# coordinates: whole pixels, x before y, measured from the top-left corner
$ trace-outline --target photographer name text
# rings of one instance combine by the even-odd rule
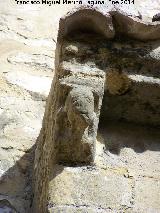
[[[78,4],[83,5],[83,0],[22,0],[24,1],[20,0],[15,0],[15,2],[19,5],[26,4],[30,4],[34,5],[39,4],[51,6],[54,5],[67,4],[65,5],[72,4],[76,4],[74,5]],[[87,2],[87,4],[91,6],[98,5],[103,5],[107,3],[107,1],[106,0],[89,0],[87,1],[85,1],[85,3]],[[118,4],[134,4],[134,0],[108,0],[108,3],[109,2],[115,5]]]

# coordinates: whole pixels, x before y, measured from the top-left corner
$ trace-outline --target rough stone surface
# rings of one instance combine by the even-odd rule
[[[157,135],[160,123],[159,100],[160,89],[159,84],[159,61],[155,47],[158,43],[155,41],[145,43],[141,41],[151,40],[159,38],[159,25],[149,24],[118,10],[104,15],[104,8],[92,8],[84,6],[74,10],[70,13],[60,19],[59,32],[57,40],[55,67],[55,74],[48,99],[41,131],[37,141],[34,169],[35,187],[34,211],[38,212],[49,211],[51,212],[66,209],[76,211],[82,211],[83,206],[87,212],[98,209],[102,211],[109,210],[121,212],[133,211],[137,208],[135,196],[139,195],[135,193],[136,187],[136,177],[130,175],[127,158],[131,153],[127,154],[126,160],[120,160],[125,152],[127,145],[124,140],[122,144],[120,140],[123,134],[117,127],[123,121],[129,126],[128,122],[139,125],[140,137],[143,131],[142,125],[156,126],[155,129]],[[115,126],[114,130],[121,134],[114,139],[114,135],[109,138],[104,145],[100,155],[97,153],[98,147],[96,137],[99,123],[99,131],[104,129],[105,124],[111,124],[111,120],[115,121]],[[118,156],[122,150],[122,156],[119,158],[120,162],[113,160],[114,165],[108,168],[109,162],[104,160],[108,154],[108,150]],[[143,145],[145,150],[147,146],[141,143],[135,149],[136,152],[144,152]],[[134,134],[129,140],[132,149],[134,149]],[[125,127],[125,138],[129,135],[129,127]],[[158,138],[152,137],[158,150]],[[159,201],[154,198],[151,209]],[[149,143],[149,137],[144,139],[147,144]],[[124,40],[122,35],[131,37]],[[103,23],[108,23],[105,29]],[[83,27],[83,23],[86,17],[86,22]],[[89,167],[83,167],[85,163]],[[102,23],[102,28],[98,26]],[[121,27],[125,25],[125,30]],[[90,30],[86,32],[86,28]],[[102,133],[102,137],[106,138]]]
[[[160,198],[159,194],[160,190],[160,184],[159,179],[155,179],[149,178],[145,177],[147,178],[140,179],[140,178],[136,181],[135,188],[135,198],[136,196],[135,203],[135,207],[134,207],[137,212],[140,210],[138,209],[143,209],[143,212],[147,211],[150,212],[159,212],[159,208]]]
[[[130,202],[132,195],[132,189],[129,178],[126,182],[125,177],[112,174],[108,174],[108,170],[103,170],[96,168],[88,168],[82,167],[72,168],[66,167],[64,168],[60,166],[54,171],[54,179],[50,183],[50,187],[49,185],[50,191],[49,193],[50,197],[50,201],[49,205],[54,206],[55,204],[59,206],[63,206],[67,204],[70,206],[80,206],[78,207],[84,206],[92,208],[100,208],[105,210],[110,208],[115,209],[119,209],[123,206],[130,206]],[[77,185],[77,187],[74,186]]]
[[[33,152],[35,142],[41,128],[41,125],[44,112],[45,102],[48,95],[53,76],[55,43],[49,31],[45,33],[42,25],[45,26],[41,21],[43,18],[37,16],[39,10],[37,6],[34,11],[33,7],[27,8],[26,5],[20,6],[16,5],[15,1],[0,1],[0,63],[1,67],[0,74],[0,212],[6,212],[27,213],[31,212],[30,208],[32,196],[31,182],[32,174],[31,170],[33,162]]]
[[[120,73],[119,70],[113,69],[111,69],[111,70],[107,72],[106,77],[106,83],[105,81],[106,90],[108,90],[110,94],[115,95],[120,95],[126,93],[129,89],[131,85],[131,81],[125,73]]]
[[[57,36],[59,27],[59,19],[69,11],[73,11],[74,4],[56,5],[17,5],[15,0],[0,1],[0,109],[0,211],[14,211],[22,213],[30,213],[32,202],[32,191],[31,186],[34,146],[38,135],[42,125],[42,120],[44,113],[45,102],[50,89],[51,84],[54,74],[54,62]],[[136,126],[123,125],[120,123],[121,128],[116,125],[109,122],[110,130],[108,132],[109,126],[104,132],[109,135],[97,133],[100,138],[108,142],[106,146],[111,148],[106,151],[103,143],[96,143],[96,154],[95,152],[96,169],[102,173],[105,167],[109,169],[106,175],[122,181],[126,190],[130,193],[130,183],[133,191],[133,195],[131,201],[133,208],[129,206],[121,206],[120,209],[114,208],[103,208],[95,206],[88,206],[87,201],[85,206],[75,206],[64,203],[64,205],[55,204],[49,208],[50,212],[89,212],[93,213],[102,212],[138,212],[148,213],[159,212],[158,199],[157,193],[160,173],[159,168],[159,134],[156,129],[140,128],[133,130]],[[148,48],[138,53],[141,48],[140,43],[137,43],[133,52],[133,41],[131,44],[121,45],[122,41],[116,41],[112,49],[118,52],[120,47],[126,50],[126,55],[133,53],[140,56],[143,55],[149,61],[145,67],[140,68],[140,63],[135,60],[138,65],[133,68],[126,69],[129,71],[129,77],[135,85],[140,96],[144,98],[146,93],[151,95],[146,101],[148,108],[142,112],[145,116],[153,108],[153,115],[141,120],[141,116],[134,117],[132,112],[133,120],[157,124],[159,122],[154,113],[158,111],[159,107],[157,103],[159,91],[159,73],[160,45],[159,41],[143,43]],[[159,34],[159,22],[152,23],[152,17],[160,12],[160,0],[147,0],[141,1],[137,0],[134,5],[112,5],[111,2],[106,6],[98,6],[102,13],[107,14],[107,22],[111,28],[106,30],[110,37],[115,34],[111,17],[113,16],[119,20],[126,21],[125,17],[127,12],[127,22],[129,23],[124,30],[133,36],[146,39],[151,37],[155,39]],[[77,70],[84,76],[91,67],[94,74],[93,79],[97,72],[101,73],[106,65],[105,59],[110,55],[111,49],[102,45],[97,53],[89,45],[79,42],[73,41],[65,42],[66,48],[64,48],[66,61],[64,65],[72,70]],[[78,166],[76,175],[73,168],[70,169],[70,177],[74,177],[74,181],[82,172],[82,168]],[[71,58],[70,53],[77,54],[77,62],[69,62],[66,57]],[[154,196],[141,197],[147,191],[146,187],[150,188]],[[118,155],[117,146],[118,140],[123,146],[120,150],[120,155]],[[108,192],[107,200],[114,204],[114,200],[108,198],[114,196]],[[44,177],[40,175],[42,182],[48,175],[43,173],[44,169],[41,167],[42,173]],[[142,89],[144,82],[148,85],[148,91]],[[141,32],[149,27],[145,25],[149,25],[150,30],[145,34]],[[86,62],[84,57],[86,53],[91,60]],[[58,191],[52,195],[60,200]],[[45,194],[45,190],[39,184],[39,190]],[[114,109],[113,112],[117,111],[112,103],[109,110]],[[117,99],[116,105],[122,102],[116,94]],[[90,81],[83,80],[84,84],[91,85]],[[71,77],[67,80],[73,84],[74,79]],[[45,150],[46,158],[50,155],[49,151]],[[98,89],[99,81],[95,82],[95,88]],[[64,175],[61,173],[59,178],[63,181]],[[129,147],[122,142],[131,143]],[[86,175],[92,173],[86,169]],[[92,198],[86,194],[89,202]],[[76,182],[72,184],[77,188],[77,180]],[[102,29],[100,21],[99,29],[98,32]],[[75,82],[82,82],[80,78]],[[113,140],[113,147],[109,145]],[[122,104],[118,109],[124,108]],[[41,151],[46,149],[44,145]],[[114,182],[110,178],[110,184]],[[120,57],[121,53],[115,57]],[[153,86],[149,90],[151,83]],[[156,92],[151,94],[151,90]],[[52,179],[50,183],[55,183]],[[103,187],[107,190],[107,185]],[[96,57],[90,57],[95,54]],[[141,201],[143,206],[139,205]],[[106,19],[102,22],[105,24]],[[111,136],[110,140],[106,139]],[[136,140],[137,144],[133,145]],[[102,180],[105,178],[101,175]],[[114,13],[117,9],[118,13]],[[120,113],[118,116],[122,117]]]

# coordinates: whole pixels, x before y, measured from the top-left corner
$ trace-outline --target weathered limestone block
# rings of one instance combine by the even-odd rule
[[[45,126],[41,131],[38,141],[43,141],[42,143],[38,143],[35,155],[35,172],[36,182],[35,189],[36,195],[38,192],[40,196],[36,205],[40,204],[41,208],[45,208],[44,204],[46,199],[50,171],[54,166],[55,163],[67,164],[71,165],[78,164],[90,164],[94,161],[95,153],[95,145],[98,125],[98,121],[104,90],[105,74],[100,70],[96,68],[84,69],[82,65],[78,64],[73,66],[70,62],[62,62],[59,67],[56,74],[55,81],[53,84],[54,88],[50,93],[43,123]],[[48,117],[50,121],[48,123]]]
[[[78,64],[74,64],[67,62],[62,62],[60,66],[60,72],[59,81],[59,104],[56,115],[55,120],[55,124],[54,131],[55,129],[54,141],[57,161],[63,164],[69,163],[74,164],[85,163],[89,164],[94,161],[95,147],[96,137],[98,125],[98,122],[104,89],[105,76],[102,71],[97,69],[95,70],[89,67],[88,66],[89,70],[84,70],[82,65]]]
[[[58,160],[63,163],[64,162],[80,163],[89,162],[87,163],[93,162],[94,158],[95,149],[96,131],[95,127],[97,127],[97,116],[94,111],[94,97],[92,92],[88,88],[84,86],[79,86],[81,87],[73,88],[68,95],[65,103],[64,112],[62,111],[59,112],[59,118],[56,124],[58,128],[60,133],[63,128],[63,133],[57,134],[56,143],[58,147]]]
[[[89,208],[96,209],[103,209],[107,211],[107,209],[119,209],[121,205],[130,206],[130,202],[132,194],[132,189],[130,183],[130,179],[126,180],[125,177],[109,173],[107,170],[103,170],[94,168],[95,169],[84,167],[69,167],[55,166],[55,173],[63,169],[63,172],[59,173],[50,183],[49,195],[50,197],[49,206],[49,211],[50,213],[54,212],[54,207],[58,206],[61,211],[61,206],[77,207],[77,213],[81,207],[86,207],[84,212],[88,212]],[[63,212],[67,212],[67,210]],[[89,211],[90,212],[94,211]]]

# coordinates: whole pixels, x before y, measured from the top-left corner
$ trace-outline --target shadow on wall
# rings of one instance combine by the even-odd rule
[[[110,121],[112,120],[105,121],[105,126],[103,122],[104,121],[100,121],[98,132],[98,137],[97,137],[99,141],[105,144],[107,150],[113,154],[119,155],[121,151],[121,149],[126,148],[130,148],[134,150],[138,155],[138,153],[142,153],[148,150],[153,151],[160,151],[160,128],[156,128],[154,127],[137,124],[121,121]]]
[[[30,149],[28,150],[26,154],[21,157],[21,159],[16,162],[16,164],[3,174],[0,179],[0,212],[5,212],[20,213],[31,212],[32,205],[33,193],[31,186],[32,180],[32,169],[34,161],[34,155],[36,144]],[[141,153],[147,150],[156,151],[160,151],[160,132],[158,128],[156,129],[152,127],[140,126],[125,122],[118,122],[108,121],[104,126],[104,123],[100,121],[98,133],[101,137],[106,146],[106,150],[108,150],[113,154],[119,155],[122,148],[128,147],[132,149],[137,153]],[[69,166],[64,164],[63,166],[54,167],[50,179],[51,180],[53,179],[62,172],[65,166]],[[20,181],[25,179],[25,183],[22,185]],[[100,142],[99,137],[97,138]]]
[[[27,153],[22,156],[15,164],[15,165],[10,168],[1,176],[0,177],[0,213],[30,213],[34,210],[32,210],[33,198],[34,196],[32,187],[34,187],[34,185],[32,185],[33,181],[33,172],[34,160],[34,156],[36,145],[36,144],[28,150],[27,149]],[[55,166],[50,178],[51,181],[53,179],[62,172],[64,167],[59,166],[57,167]],[[23,179],[23,183],[21,182]]]
[[[16,162],[16,164],[3,174],[0,179],[0,212],[5,213],[3,212],[22,213],[31,212],[32,205],[33,193],[31,186],[32,180],[32,168],[34,161],[33,154],[34,156],[35,146],[33,146],[26,154],[21,157],[21,159]],[[160,151],[160,133],[159,129],[151,128],[153,127],[138,126],[124,122],[113,122],[109,121],[105,126],[100,123],[98,133],[103,139],[104,144],[105,142],[106,149],[113,154],[119,155],[122,148],[128,147],[132,149],[137,153],[141,153],[148,150],[155,151]],[[51,180],[53,179],[62,172],[66,165],[65,164],[62,166],[54,167],[50,179]],[[21,183],[22,179],[24,182],[23,184]]]
[[[34,161],[34,157],[35,145],[29,149],[15,164],[15,165],[10,168],[1,176],[0,177],[0,213],[22,213],[31,212],[30,208],[32,204],[32,169]]]

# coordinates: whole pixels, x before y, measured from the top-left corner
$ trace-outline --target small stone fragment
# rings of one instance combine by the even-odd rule
[[[152,19],[152,22],[159,21],[160,21],[160,13],[159,13],[155,15],[154,15]]]
[[[78,47],[74,45],[68,45],[65,49],[66,52],[68,53],[77,54],[78,52]]]

